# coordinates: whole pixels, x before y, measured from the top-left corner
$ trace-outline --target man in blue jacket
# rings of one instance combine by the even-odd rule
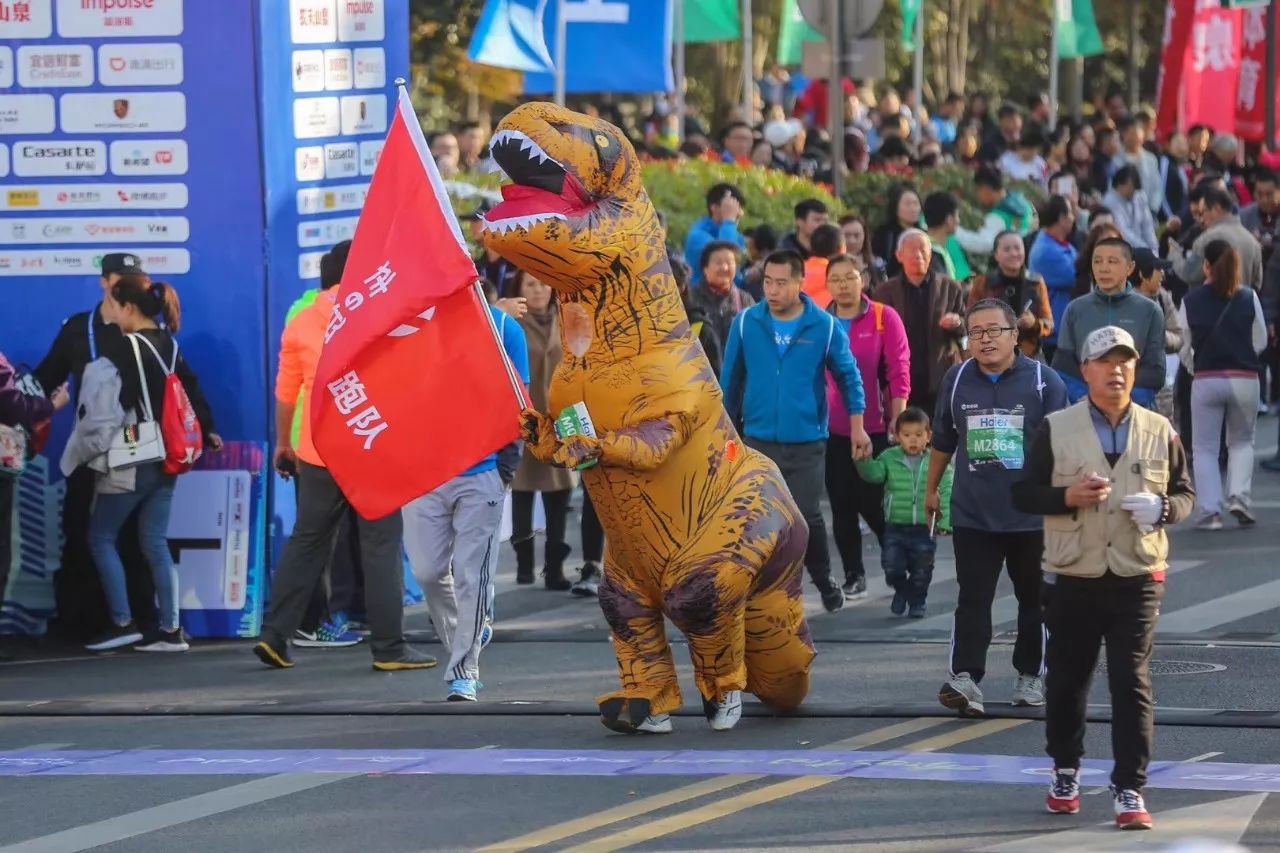
[[[860,372],[852,356],[847,335],[835,319],[802,293],[805,263],[797,252],[785,250],[772,253],[765,259],[763,285],[766,301],[741,313],[730,328],[721,377],[727,411],[743,435],[747,445],[765,454],[778,466],[810,529],[805,561],[809,575],[821,593],[824,606],[831,613],[844,606],[844,591],[832,580],[826,528],[820,505],[825,479],[825,457],[828,434],[827,370],[835,377],[850,416],[853,459],[869,458],[872,444],[863,426],[865,399]]]
[[[692,285],[703,284],[702,255],[707,246],[713,242],[731,242],[745,253],[746,245],[745,238],[740,231],[738,224],[744,213],[744,196],[738,188],[730,184],[722,183],[711,187],[706,196],[707,216],[694,223],[687,238],[685,248],[685,258],[693,272]],[[734,283],[741,286],[741,270]]]
[[[1058,331],[1067,307],[1073,297],[1076,280],[1077,249],[1071,241],[1075,230],[1075,215],[1070,199],[1056,194],[1046,204],[1041,217],[1041,229],[1031,247],[1028,264],[1029,271],[1042,276],[1049,293],[1055,331],[1042,340],[1050,356],[1057,345]]]

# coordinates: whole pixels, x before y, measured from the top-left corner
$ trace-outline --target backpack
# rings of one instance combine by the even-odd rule
[[[164,472],[169,475],[178,475],[190,471],[203,452],[203,438],[200,424],[185,388],[176,372],[178,346],[175,339],[173,357],[167,366],[156,349],[144,336],[137,336],[151,350],[166,376],[162,408],[159,418],[165,451]]]

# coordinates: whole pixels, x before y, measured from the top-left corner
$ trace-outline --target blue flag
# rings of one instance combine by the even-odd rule
[[[555,56],[556,6],[563,4],[567,19],[566,91],[570,93],[614,92],[671,92],[674,88],[671,60],[672,52],[672,0],[558,0],[551,0],[547,5],[544,23],[545,42]],[[526,72],[524,91],[528,94],[551,93],[554,89],[554,75],[548,73]]]
[[[551,72],[554,66],[544,35],[544,16],[549,0],[488,0],[475,29],[469,48],[469,58],[475,63],[527,72]]]

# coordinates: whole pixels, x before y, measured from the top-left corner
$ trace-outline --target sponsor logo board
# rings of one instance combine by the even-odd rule
[[[6,177],[8,174],[10,169],[9,158],[9,151],[7,146],[3,144],[0,144],[0,177]]]
[[[17,51],[17,79],[20,86],[32,88],[86,87],[94,83],[93,50],[89,45],[43,45],[19,47]]]
[[[296,148],[295,169],[297,181],[309,181],[322,180],[325,176],[325,152],[323,146],[308,146]]]
[[[358,210],[363,207],[369,183],[355,184],[301,189],[297,191],[297,208],[300,215]]]
[[[0,244],[85,243],[119,243],[123,241],[166,243],[184,243],[190,238],[189,220],[183,216],[113,217],[93,217],[39,218],[7,218],[0,222]]]
[[[320,278],[320,261],[326,252],[308,252],[299,254],[298,260],[299,278],[303,280],[316,279]]]
[[[18,141],[13,143],[12,156],[12,168],[15,175],[21,177],[99,176],[106,173],[107,147],[103,141],[48,140],[44,141]]]
[[[337,0],[337,20],[338,38],[342,41],[381,41],[385,35],[384,0]]]
[[[354,53],[354,85],[356,89],[383,88],[386,84],[386,62],[384,49],[380,47],[374,48],[355,48]]]
[[[13,86],[15,77],[14,64],[14,55],[11,47],[0,45],[0,88],[9,88]]]
[[[337,143],[324,145],[325,163],[325,177],[330,179],[355,177],[360,174],[359,149],[357,143]]]
[[[68,249],[64,250],[0,250],[0,277],[13,276],[47,276],[96,274],[100,270],[104,249]],[[188,250],[177,248],[128,248],[112,246],[112,250],[136,254],[142,259],[143,267],[151,274],[184,274],[190,271],[190,254]]]
[[[183,0],[57,0],[57,18],[59,35],[63,37],[112,37],[177,36],[183,32]]]
[[[296,44],[330,43],[337,41],[337,17],[335,7],[335,0],[289,0],[291,39]]]
[[[325,78],[324,50],[297,50],[292,52],[293,92],[318,92],[324,90]]]
[[[354,216],[325,220],[316,220],[300,222],[298,228],[298,244],[300,248],[329,247],[344,240],[353,239],[359,217]]]
[[[124,184],[94,184],[87,187],[79,184],[42,184],[15,186],[0,189],[0,209],[37,210],[78,210],[137,209],[149,210],[186,208],[189,200],[186,184],[176,183],[128,183]]]
[[[98,78],[103,85],[116,86],[175,86],[181,84],[184,78],[183,49],[181,45],[174,43],[131,43],[103,45],[98,51]]]
[[[158,140],[125,140],[115,141],[110,144],[110,168],[112,173],[119,175],[181,175],[187,173],[189,166],[188,143],[179,139]]]
[[[52,133],[55,129],[55,103],[52,95],[43,94],[25,95],[7,95],[0,99],[0,134],[37,134]]]
[[[0,37],[16,40],[49,38],[53,33],[52,13],[52,0],[0,0]],[[10,77],[10,83],[1,85],[13,85]]]
[[[60,106],[62,130],[69,133],[87,133],[105,131],[120,133],[159,132],[180,132],[186,129],[186,96],[180,92],[117,92],[97,94],[68,94],[61,97]]]
[[[373,140],[359,143],[360,159],[360,174],[367,176],[372,176],[385,144],[385,140]]]
[[[353,68],[352,51],[345,49],[330,49],[324,51],[325,81],[325,89],[332,91],[351,89],[353,84]]]
[[[294,119],[294,135],[296,139],[305,139],[320,138],[339,135],[342,127],[339,112],[339,101],[337,97],[323,97],[319,98],[300,98],[294,101],[293,107]]]
[[[371,95],[349,96],[341,98],[341,134],[352,135],[374,133],[385,133],[387,129],[387,99],[383,94]]]

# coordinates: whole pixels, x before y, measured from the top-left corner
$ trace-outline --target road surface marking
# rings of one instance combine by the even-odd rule
[[[254,780],[20,842],[0,848],[0,853],[76,853],[270,800],[319,787],[361,775],[349,773],[345,774],[311,775],[295,774],[273,776]]]
[[[585,817],[553,825],[537,831],[482,848],[479,853],[515,853],[547,845],[691,800],[759,780],[767,777],[763,775],[730,775],[710,779],[628,803]],[[824,746],[819,749],[861,749],[938,726],[948,720],[930,718],[912,720],[887,726]]]
[[[1280,580],[1275,580],[1209,600],[1196,605],[1160,615],[1156,630],[1171,633],[1192,633],[1201,632],[1222,624],[1236,621],[1274,609],[1280,601]]]
[[[822,776],[808,776],[770,785],[730,797],[644,825],[626,830],[567,849],[564,853],[608,853],[641,844],[729,816],[751,808],[817,789],[838,781],[842,777]],[[903,752],[932,752],[1008,730],[1026,724],[1029,720],[1005,720],[985,720],[904,746]]]
[[[895,626],[890,630],[905,633],[912,633],[932,631],[950,631],[952,627],[954,605],[945,612],[922,620],[911,620]],[[1016,621],[1018,614],[1017,598],[1013,595],[1005,595],[995,600],[992,607],[992,625],[997,626]],[[1204,564],[1205,560],[1174,560],[1169,563],[1168,574],[1172,575]],[[1169,631],[1174,630],[1166,627],[1164,616],[1158,622],[1157,631]]]

